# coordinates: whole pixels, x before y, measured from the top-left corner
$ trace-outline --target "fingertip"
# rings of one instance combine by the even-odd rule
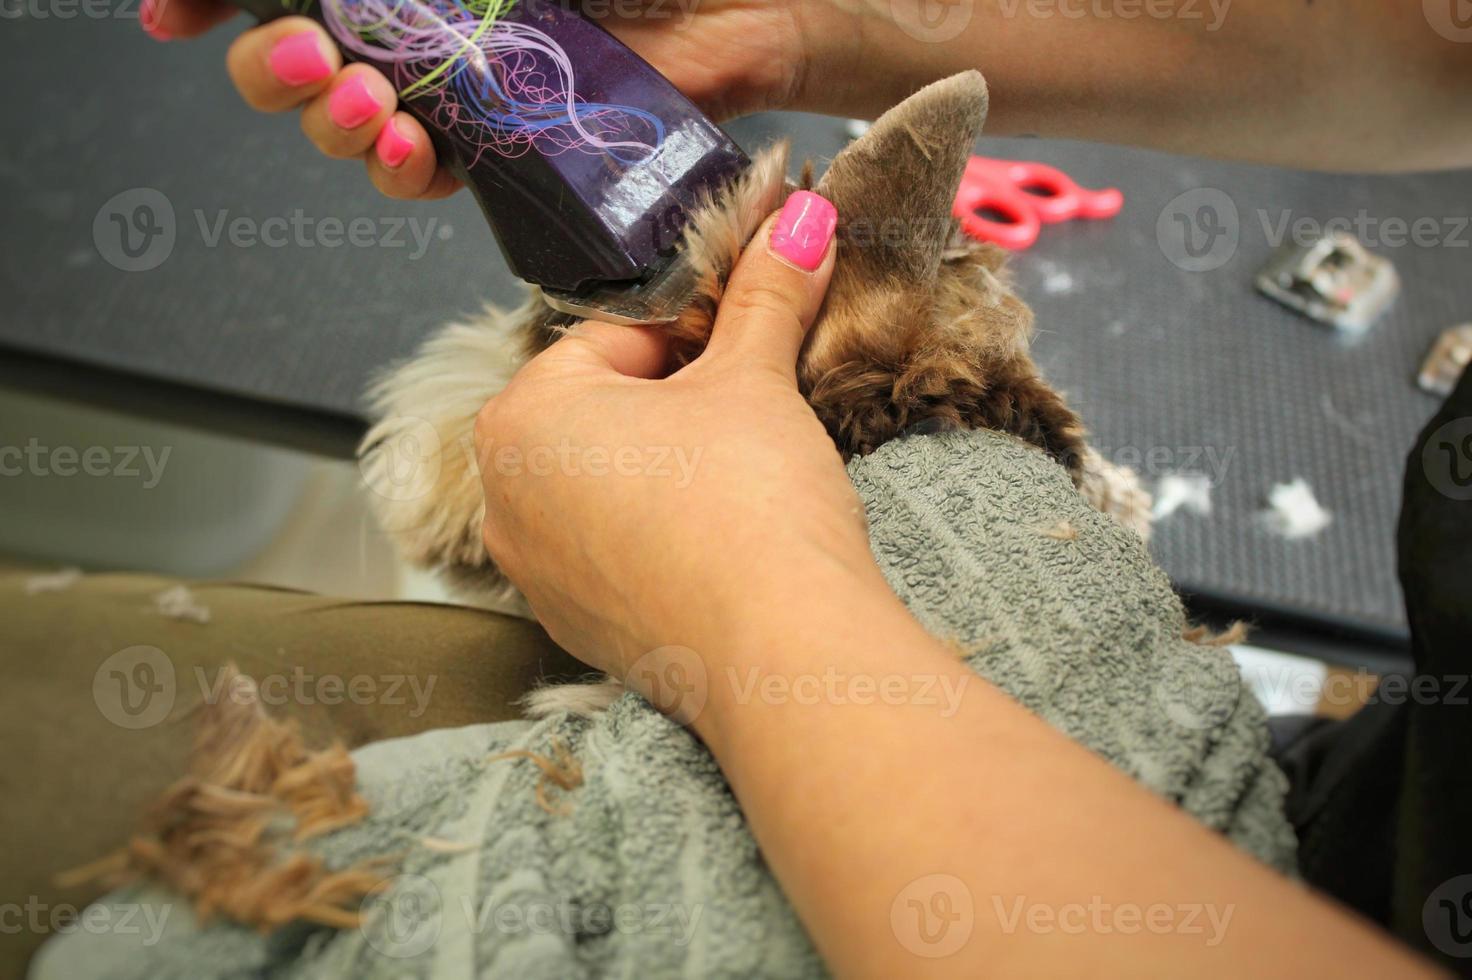
[[[738,260],[719,306],[708,349],[720,357],[727,353],[794,372],[798,353],[825,297],[836,261],[836,209],[819,195],[795,191],[781,211],[767,218]]]
[[[304,16],[287,16],[244,32],[233,41],[226,55],[227,69],[237,89],[249,106],[260,111],[279,112],[303,104],[327,88],[341,67],[341,55],[322,26]]]
[[[391,83],[378,70],[363,64],[349,64],[335,75],[327,89],[306,102],[302,109],[300,120],[302,131],[325,156],[341,159],[360,157],[371,150],[376,139],[398,104],[398,96]]]
[[[397,114],[386,121],[375,141],[375,152],[379,161],[389,171],[399,168],[416,148],[416,144],[412,136],[406,134],[407,124],[409,120],[407,116],[400,122]]]
[[[459,185],[446,171],[439,167],[432,141],[420,123],[406,112],[397,111],[384,123],[365,159],[372,181],[380,192],[391,198],[406,200],[439,198],[453,192]]]
[[[155,0],[142,0],[138,12],[139,24],[144,33],[158,41],[168,41],[173,39],[175,35],[164,26],[164,19],[161,9],[162,5]]]
[[[303,29],[275,37],[266,52],[266,65],[271,75],[278,84],[299,89],[329,80],[336,72],[338,66],[334,63],[317,29]]]
[[[774,220],[767,238],[767,247],[777,257],[800,271],[809,273],[817,271],[831,253],[837,224],[837,211],[833,204],[814,192],[799,189],[791,194]]]

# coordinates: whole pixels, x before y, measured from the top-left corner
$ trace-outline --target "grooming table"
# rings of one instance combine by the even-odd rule
[[[1040,242],[1015,262],[1019,285],[1038,313],[1037,355],[1049,378],[1068,392],[1108,458],[1136,464],[1150,481],[1178,469],[1215,478],[1210,517],[1181,511],[1158,525],[1154,550],[1180,587],[1210,608],[1369,640],[1389,650],[1404,645],[1405,627],[1394,572],[1393,537],[1403,459],[1436,400],[1413,387],[1415,369],[1439,330],[1472,319],[1468,174],[1375,178],[1316,176],[1082,144],[1000,139],[982,141],[984,153],[1055,163],[1087,186],[1120,186],[1125,210],[1113,221],[1045,227]],[[21,18],[7,23],[0,75],[18,92],[2,157],[5,316],[0,327],[0,381],[338,455],[348,455],[363,425],[360,395],[367,380],[452,316],[519,296],[469,195],[434,204],[386,201],[354,165],[321,160],[297,133],[295,119],[254,115],[232,94],[222,66],[229,28],[199,42],[158,44],[141,35],[132,0],[109,17]],[[1434,218],[1446,244],[1374,249],[1397,263],[1405,291],[1389,315],[1361,341],[1349,344],[1254,293],[1252,281],[1281,222],[1363,215],[1370,220]],[[1258,515],[1272,484],[1302,476],[1335,520],[1316,538],[1288,542],[1269,531]],[[743,121],[731,129],[749,147],[780,134],[793,134],[796,154],[826,160],[846,142],[842,121],[780,113]],[[1178,220],[1225,198],[1236,211],[1237,244],[1229,256],[1203,245],[1211,271],[1189,271]]]

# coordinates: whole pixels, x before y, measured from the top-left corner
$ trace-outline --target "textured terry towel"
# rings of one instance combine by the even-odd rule
[[[369,746],[354,753],[371,816],[319,842],[333,864],[391,853],[404,855],[393,887],[366,903],[364,925],[354,930],[290,927],[267,937],[223,923],[201,929],[159,889],[132,888],[108,896],[116,923],[132,904],[139,923],[163,919],[162,935],[75,932],[45,947],[32,974],[46,980],[98,975],[156,980],[218,976],[488,977],[808,977],[824,969],[758,852],[714,761],[691,735],[631,694],[593,721],[566,717],[438,732]],[[1086,506],[1058,465],[1011,437],[989,432],[955,432],[901,439],[850,465],[850,474],[867,507],[875,553],[891,584],[932,631],[970,651],[970,665],[1044,718],[1266,862],[1288,872],[1294,863],[1294,839],[1281,810],[1286,781],[1268,759],[1264,716],[1226,652],[1182,641],[1183,608],[1137,538]],[[558,742],[573,751],[583,767],[583,785],[549,800],[567,811],[549,814],[536,803],[537,770],[528,760],[487,762],[489,755],[520,747],[553,757]]]

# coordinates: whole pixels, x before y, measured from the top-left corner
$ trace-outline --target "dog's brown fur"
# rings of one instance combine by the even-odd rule
[[[988,89],[978,72],[967,72],[930,86],[880,119],[867,134],[838,155],[815,190],[833,203],[841,216],[834,276],[822,312],[799,359],[799,384],[845,458],[866,454],[915,426],[997,429],[1030,441],[1079,473],[1084,428],[1062,398],[1042,380],[1027,350],[1034,320],[1030,309],[1010,290],[1002,249],[965,240],[956,231],[950,209],[965,162],[986,118]],[[729,271],[757,226],[793,187],[785,181],[786,149],[762,157],[747,176],[694,215],[685,252],[700,272],[696,301],[670,328],[676,365],[690,362],[705,347]],[[542,322],[529,326],[529,354],[554,340],[559,332]]]
[[[372,862],[335,870],[299,846],[299,842],[359,821],[368,811],[368,803],[355,791],[355,766],[343,745],[308,750],[294,724],[271,719],[259,704],[254,683],[229,666],[223,697],[201,706],[191,772],[168,789],[152,807],[140,829],[121,852],[65,877],[75,881],[97,878],[114,887],[143,876],[161,882],[192,901],[201,922],[217,916],[267,931],[292,921],[306,921],[336,927],[355,926],[361,899],[379,889],[389,877],[387,862]]]

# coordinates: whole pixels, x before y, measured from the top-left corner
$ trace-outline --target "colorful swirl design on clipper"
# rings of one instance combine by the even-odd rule
[[[319,0],[327,28],[345,49],[372,61],[391,66],[399,93],[445,130],[461,136],[481,153],[486,150],[513,157],[534,149],[546,156],[568,151],[604,153],[627,165],[652,154],[664,140],[665,128],[659,117],[636,107],[587,102],[577,96],[575,69],[563,48],[547,33],[526,24],[501,20],[516,0]]]

